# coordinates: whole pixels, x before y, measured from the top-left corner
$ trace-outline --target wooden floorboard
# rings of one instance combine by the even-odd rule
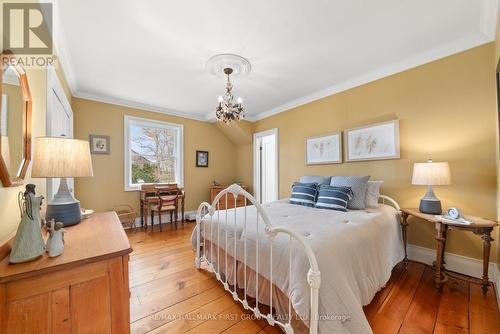
[[[469,284],[464,281],[453,279],[451,279],[450,282],[443,287],[442,295],[436,322],[434,333],[439,334],[461,334],[469,332]]]
[[[134,250],[130,257],[129,269],[131,292],[131,333],[182,333],[267,334],[284,333],[277,327],[269,326],[265,320],[252,320],[251,314],[244,310],[240,304],[235,302],[210,273],[204,270],[197,271],[194,267],[194,252],[191,245],[191,232],[194,227],[194,223],[187,223],[176,230],[165,224],[161,233],[157,226],[145,232],[140,229],[128,232],[128,236]],[[500,333],[500,315],[493,287],[484,296],[480,286],[457,279],[450,279],[440,292],[433,288],[433,268],[420,263],[410,262],[406,271],[401,263],[395,267],[385,288],[377,293],[370,304],[364,307],[364,311],[374,333],[407,333],[466,334]]]

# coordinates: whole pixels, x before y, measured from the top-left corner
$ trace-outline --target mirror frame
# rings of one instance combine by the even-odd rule
[[[1,154],[0,155],[0,179],[4,187],[11,187],[23,185],[29,165],[31,161],[31,153],[32,149],[31,144],[32,139],[31,136],[32,110],[32,98],[26,73],[22,65],[19,64],[15,66],[12,66],[18,75],[21,89],[22,90],[23,108],[24,119],[23,124],[23,159],[19,168],[17,175],[10,175],[9,170]],[[0,68],[1,72],[0,81],[0,97],[2,93],[3,75],[5,67],[3,59],[12,57],[13,55],[3,53],[0,57]],[[2,109],[1,106],[1,98],[0,101],[0,114]],[[0,138],[0,147],[1,145],[1,136]]]

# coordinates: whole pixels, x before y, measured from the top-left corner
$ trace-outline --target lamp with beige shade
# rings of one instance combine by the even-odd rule
[[[447,185],[451,184],[451,180],[449,164],[446,162],[434,162],[430,159],[425,163],[415,163],[413,168],[412,185],[425,185],[428,187],[425,196],[421,199],[419,208],[420,212],[430,214],[442,214],[442,209],[441,202],[434,194],[432,186],[441,185]]]
[[[80,202],[72,196],[68,186],[67,178],[76,177],[88,177],[93,176],[93,172],[90,153],[89,142],[80,140],[56,137],[40,137],[35,139],[34,154],[32,172],[32,177],[37,178],[61,178],[59,188],[53,199],[49,199],[46,216],[47,220],[55,219],[56,222],[62,222],[65,226],[78,224],[81,219],[81,215]]]

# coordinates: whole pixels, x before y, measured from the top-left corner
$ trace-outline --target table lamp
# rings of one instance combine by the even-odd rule
[[[419,208],[420,212],[430,214],[442,214],[442,209],[441,202],[435,195],[431,186],[440,185],[449,185],[451,181],[449,164],[446,162],[434,162],[429,160],[425,163],[415,163],[413,168],[412,185],[425,185],[428,187],[425,196],[421,199]]]
[[[81,140],[56,137],[40,137],[35,139],[33,164],[32,169],[32,177],[37,178],[60,178],[60,183],[59,188],[53,199],[49,200],[47,207],[46,218],[48,221],[54,218],[56,222],[62,222],[65,226],[78,224],[81,219],[81,215],[80,202],[72,196],[68,186],[67,178],[78,177],[88,177],[93,176],[93,172],[89,146],[89,142]]]

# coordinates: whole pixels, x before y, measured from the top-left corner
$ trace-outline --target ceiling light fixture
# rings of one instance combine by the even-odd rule
[[[245,58],[231,54],[220,54],[209,59],[206,66],[209,72],[214,75],[223,75],[227,77],[226,90],[223,96],[219,96],[217,106],[215,111],[217,120],[222,122],[228,124],[234,121],[238,121],[245,117],[245,109],[241,97],[237,97],[236,102],[232,92],[233,86],[230,76],[245,76],[250,72],[251,68],[250,63]]]
[[[236,103],[234,103],[234,97],[232,91],[233,85],[230,80],[230,76],[233,72],[233,68],[225,68],[224,72],[227,76],[226,91],[223,96],[219,96],[218,100],[218,104],[216,110],[216,117],[218,120],[228,124],[234,121],[239,121],[240,119],[245,117],[244,112],[244,108],[242,104],[242,98],[238,96]]]

